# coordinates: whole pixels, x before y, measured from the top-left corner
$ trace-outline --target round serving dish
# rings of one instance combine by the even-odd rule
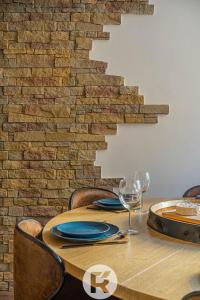
[[[148,226],[149,226],[153,229],[161,233],[175,238],[178,239],[195,243],[200,243],[200,224],[194,224],[186,223],[182,221],[174,220],[163,217],[161,213],[160,212],[170,207],[170,208],[181,202],[185,202],[185,200],[173,200],[169,201],[161,202],[159,203],[151,206],[149,210],[149,216],[147,222]]]

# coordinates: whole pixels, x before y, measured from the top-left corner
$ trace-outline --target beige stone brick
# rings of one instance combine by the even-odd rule
[[[65,68],[54,68],[53,71],[53,76],[64,77],[65,77],[69,78],[70,70],[71,69]]]
[[[19,199],[20,197],[23,198],[36,198],[41,197],[41,190],[36,188],[22,188],[24,189],[20,189],[19,192]]]
[[[124,123],[124,115],[122,114],[106,113],[102,114],[96,113],[92,113],[88,114],[82,115],[77,116],[76,122],[86,123],[120,123]]]
[[[124,105],[139,104],[143,104],[144,100],[143,96],[131,96],[127,95],[129,96],[122,96],[114,98],[101,98],[99,99],[99,103],[105,105],[113,105],[111,104],[118,105]]]
[[[123,95],[138,95],[139,87],[137,86],[123,86],[121,87],[120,88],[120,94]]]
[[[100,85],[107,86],[111,86],[109,85],[117,86],[121,86],[123,83],[123,78],[120,76],[116,76],[100,74],[96,75],[98,74],[78,74],[77,77],[77,84],[80,85],[95,85],[102,86]]]
[[[51,77],[53,73],[52,70],[52,68],[32,68],[32,76],[35,77]]]
[[[92,47],[92,39],[86,38],[76,38],[76,49],[86,49],[90,50]]]
[[[8,159],[8,152],[6,151],[0,151],[0,160],[4,160]]]
[[[64,31],[62,32],[63,31],[60,31],[56,32],[52,32],[51,34],[51,38],[53,41],[56,40],[64,41],[69,39],[69,33]]]
[[[50,170],[46,171],[42,170],[43,171],[37,170],[33,170],[29,169],[27,170],[10,170],[9,173],[9,178],[18,178],[37,179],[54,179],[56,175],[56,171],[54,170]]]
[[[31,75],[31,69],[27,68],[5,68],[3,73],[5,77],[30,77]]]
[[[92,150],[79,150],[78,153],[78,160],[95,160],[96,158],[96,151]]]
[[[158,123],[158,117],[157,116],[151,117],[146,117],[145,115],[144,122],[146,124],[154,124]]]
[[[6,31],[8,28],[8,23],[6,22],[0,22],[0,31]]]
[[[167,105],[141,105],[140,108],[140,113],[151,114],[168,114],[169,112],[169,106]]]
[[[47,67],[53,67],[54,65],[54,57],[51,55],[18,55],[17,58],[17,66],[22,67],[40,67],[38,68]]]
[[[142,114],[126,114],[125,117],[125,123],[144,123],[144,115]]]
[[[107,143],[105,142],[92,142],[88,143],[88,147],[89,151],[90,149],[95,150],[106,150],[107,148]]]
[[[53,13],[52,16],[53,20],[56,21],[66,21],[64,22],[70,21],[70,13],[69,13],[63,12],[65,13]]]
[[[12,281],[13,279],[13,273],[11,272],[4,272],[4,280],[7,281]],[[1,277],[0,279],[1,281]]]
[[[30,188],[42,188],[40,189],[45,188],[47,187],[47,180],[45,179],[30,179],[30,180],[29,184]],[[39,206],[39,203],[38,204]]]
[[[4,145],[5,150],[16,150],[20,151],[25,150],[32,145],[28,142],[5,142]]]
[[[92,22],[97,24],[108,25],[119,25],[121,22],[121,13],[111,13],[107,14],[103,13],[94,13],[91,18]]]
[[[5,189],[0,188],[0,196],[1,198],[6,197],[7,197],[7,190]]]
[[[4,95],[8,96],[12,96],[13,94],[13,96],[20,95],[21,93],[21,87],[17,87],[11,86],[13,87],[6,87],[5,85],[4,90]]]
[[[98,98],[77,98],[77,102],[76,100],[77,105],[90,105],[95,104],[96,106],[99,102]]]
[[[22,152],[16,151],[10,151],[8,155],[8,159],[11,160],[22,160],[23,158]]]
[[[23,216],[23,208],[18,206],[13,206],[9,207],[9,216]]]
[[[70,89],[67,87],[45,87],[44,90],[46,99],[47,98],[54,98],[65,97],[70,95]]]
[[[17,13],[12,12],[12,13],[7,12],[4,16],[4,19],[5,21],[14,22],[26,21],[29,20],[29,13],[24,13],[20,12],[20,13],[15,12]]]
[[[74,22],[86,22],[86,23],[90,22],[90,13],[72,13],[71,16],[71,21]]]
[[[87,23],[81,22],[77,22],[76,25],[76,30],[83,31],[103,31],[103,29],[102,25],[96,24]]]
[[[52,106],[52,105],[31,105],[26,105],[25,108],[25,114],[41,116],[48,117],[57,117],[55,118],[64,117],[68,117],[70,113],[70,108],[69,106],[59,105]]]
[[[92,124],[91,127],[91,133],[96,134],[101,134],[105,135],[116,134],[117,130],[117,125],[115,124]]]
[[[23,32],[18,32],[18,41],[20,42],[31,43],[29,42],[48,43],[50,40],[50,34],[49,32],[35,31],[34,32],[30,31],[21,31]]]
[[[88,142],[93,141],[104,141],[105,139],[105,137],[101,135],[89,134],[76,134],[75,137],[75,141],[79,142],[82,141]]]
[[[0,170],[0,179],[7,178],[8,176],[8,171],[4,170]]]
[[[32,116],[21,114],[15,114],[9,113],[8,120],[10,122],[24,122],[22,123],[27,122],[36,122],[37,120],[36,116]]]
[[[111,97],[118,96],[119,92],[119,88],[118,87],[108,86],[87,86],[85,89],[86,93],[86,97]]]
[[[3,179],[2,183],[2,187],[5,188],[12,188],[10,189],[14,188],[12,189],[24,188],[28,187],[29,181],[24,179]]]
[[[20,78],[16,79],[16,85],[19,86],[52,86],[62,86],[62,78],[56,77],[46,78],[48,77],[42,77],[36,78],[36,77],[34,78]]]
[[[60,212],[58,208],[51,206],[53,207],[45,206],[28,206],[24,208],[24,212],[25,216],[30,216],[34,217],[39,216],[52,217],[56,215]],[[50,194],[53,191],[49,191]],[[50,197],[48,198],[51,198],[51,195],[49,195]]]
[[[24,152],[24,159],[27,160],[55,160],[56,158],[56,152],[57,152],[55,148],[49,148],[51,147],[46,148],[40,147],[36,147],[34,148],[29,149],[25,151]]]
[[[4,105],[3,112],[6,113],[14,113],[12,112],[17,113],[21,113],[22,111],[22,106],[20,105],[10,104],[5,106]]]
[[[28,206],[32,205],[31,206],[35,205],[36,207],[37,203],[37,198],[32,198],[34,199],[28,198],[16,198],[18,199],[14,199],[14,205],[21,206]]]
[[[8,170],[11,169],[25,169],[29,167],[29,162],[25,161],[13,161],[5,160],[7,161],[3,161],[3,168]]]
[[[43,132],[18,132],[14,134],[14,141],[26,141],[24,142],[29,141],[44,141],[45,139],[45,133]]]
[[[25,95],[43,95],[44,93],[44,87],[23,87],[22,90],[22,94]]]
[[[69,187],[69,180],[64,180],[61,179],[57,180],[48,180],[47,187],[49,189],[64,189]]]
[[[58,170],[57,173],[57,178],[60,179],[71,179],[75,177],[75,171],[73,170]]]
[[[74,141],[75,135],[72,133],[60,133],[62,132],[56,133],[48,133],[47,131],[46,136],[46,140],[49,141]]]
[[[74,180],[70,180],[70,187],[74,189],[80,188],[84,186],[93,187],[94,187],[94,180],[92,179],[78,179]]]

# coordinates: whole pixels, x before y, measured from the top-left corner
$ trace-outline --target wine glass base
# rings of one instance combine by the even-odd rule
[[[130,229],[128,229],[127,232],[128,235],[136,235],[140,232],[138,230]]]

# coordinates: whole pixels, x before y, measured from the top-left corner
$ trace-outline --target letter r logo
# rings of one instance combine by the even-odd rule
[[[95,265],[91,267],[85,272],[85,273],[83,277],[83,286],[87,294],[91,297],[95,299],[105,299],[111,296],[115,291],[117,287],[117,278],[115,272],[109,267],[105,265]]]
[[[106,271],[102,273],[100,272],[95,272],[91,274],[91,291],[92,293],[96,293],[96,288],[100,288],[104,293],[109,293],[107,286],[109,282],[109,280],[107,279],[110,274],[110,271]]]

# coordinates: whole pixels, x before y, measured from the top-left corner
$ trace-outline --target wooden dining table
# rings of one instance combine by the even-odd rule
[[[110,211],[100,210],[93,210],[85,207],[80,208],[65,212],[51,219],[44,228],[43,233],[43,240],[56,254],[60,256],[64,263],[66,271],[81,281],[86,270],[90,267],[97,264],[103,264],[112,268],[115,272],[117,276],[118,282],[117,288],[114,295],[122,299],[146,300],[155,299],[180,300],[184,295],[196,290],[200,290],[200,245],[182,241],[166,236],[155,231],[148,227],[147,222],[148,214],[144,214],[137,212],[132,212],[132,220],[135,228],[139,229],[139,234],[130,236],[128,243],[96,246],[95,245],[74,247],[63,249],[60,248],[64,241],[53,236],[50,232],[51,227],[64,222],[79,220],[91,220],[108,222],[117,225],[122,230],[126,229],[128,225],[128,213],[124,212],[118,213]],[[170,200],[165,198],[154,199],[145,199],[145,205],[148,206],[163,201]]]

